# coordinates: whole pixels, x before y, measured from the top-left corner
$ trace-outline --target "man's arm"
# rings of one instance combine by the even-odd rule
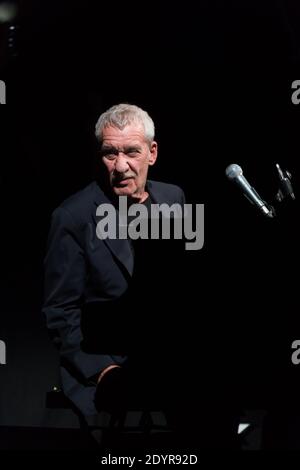
[[[87,271],[84,254],[78,238],[78,230],[70,213],[65,208],[58,208],[53,214],[49,236],[45,263],[44,301],[43,310],[47,320],[47,327],[53,331],[56,340],[59,344],[60,355],[64,362],[76,373],[80,375],[82,379],[88,381],[89,377],[99,374],[108,367],[115,364],[115,360],[110,355],[90,354],[81,350],[82,333],[81,328],[81,308],[87,275]]]

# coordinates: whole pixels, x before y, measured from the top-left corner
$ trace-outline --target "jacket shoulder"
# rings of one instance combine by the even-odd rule
[[[53,215],[61,213],[67,213],[71,218],[76,225],[82,225],[87,221],[92,210],[92,206],[94,201],[95,188],[96,182],[93,182],[88,185],[67,198],[54,210]]]
[[[154,195],[158,195],[163,199],[170,202],[181,202],[185,199],[184,194],[183,189],[178,186],[173,184],[162,182],[150,180],[148,180],[147,184],[149,189]]]

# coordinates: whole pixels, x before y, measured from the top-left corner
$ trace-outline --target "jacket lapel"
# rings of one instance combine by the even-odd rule
[[[96,239],[100,243],[104,242],[112,253],[125,267],[132,277],[134,264],[134,257],[129,240],[125,239],[115,239],[105,238],[104,240]],[[107,203],[108,204],[112,204],[110,200],[100,188],[96,181],[94,184],[94,207],[92,216],[96,227],[100,219],[96,214],[97,207],[101,204]],[[147,183],[146,188],[149,193],[153,203],[160,204],[164,202],[171,203],[168,199],[168,194],[163,194],[163,193],[155,182],[148,180]],[[118,227],[119,221],[119,213],[116,209],[116,217],[117,215],[116,223]]]
[[[161,184],[157,182],[152,180],[148,180],[146,185],[146,189],[147,191],[150,195],[152,202],[156,204],[161,204],[165,203],[169,205],[172,205],[175,201],[173,193],[170,190],[170,186],[166,191],[166,186],[162,186]]]
[[[129,240],[125,239],[114,239],[106,238],[103,240],[97,238],[98,243],[105,243],[108,248],[112,253],[124,266],[132,277],[133,272],[134,262],[133,253],[130,244]],[[101,204],[107,203],[108,204],[112,204],[111,202],[100,188],[95,181],[95,190],[94,207],[92,216],[96,226],[100,219],[96,214],[97,207]],[[117,217],[116,221],[117,227],[119,222],[119,214],[117,209],[116,214]]]

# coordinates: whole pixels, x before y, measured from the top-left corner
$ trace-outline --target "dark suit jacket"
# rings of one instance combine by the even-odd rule
[[[96,413],[94,402],[95,384],[92,377],[111,364],[123,364],[126,360],[126,354],[106,344],[107,329],[106,320],[109,315],[107,306],[121,297],[126,291],[133,272],[134,262],[132,250],[128,240],[109,239],[101,240],[96,236],[96,210],[99,205],[110,202],[96,181],[66,200],[53,212],[45,262],[45,289],[43,311],[46,316],[47,324],[59,349],[61,357],[61,373],[63,389],[65,393],[81,411],[85,415],[92,415]],[[185,203],[183,191],[177,186],[148,180],[147,189],[153,201],[159,204]],[[93,317],[96,313],[98,320],[96,334],[99,339],[99,350],[89,346],[89,341],[85,341],[83,332],[85,315]],[[115,321],[114,328],[118,327]]]

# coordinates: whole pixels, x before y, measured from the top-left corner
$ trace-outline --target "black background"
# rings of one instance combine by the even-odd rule
[[[0,424],[27,425],[45,423],[44,402],[45,393],[56,380],[56,356],[48,339],[40,309],[42,299],[43,259],[51,211],[66,197],[90,182],[93,176],[95,151],[94,126],[99,114],[111,105],[124,101],[134,103],[146,109],[155,121],[160,158],[150,174],[152,178],[177,184],[184,189],[189,203],[205,203],[205,246],[200,252],[188,252],[190,264],[189,273],[193,293],[187,303],[184,320],[184,334],[199,346],[199,365],[208,370],[213,388],[229,387],[232,402],[246,408],[273,410],[296,409],[299,386],[299,369],[291,363],[291,343],[300,336],[298,313],[298,226],[300,174],[298,159],[299,119],[300,108],[291,103],[292,83],[300,75],[300,8],[296,1],[264,0],[182,2],[176,5],[172,2],[57,2],[31,1],[21,2],[13,53],[6,49],[6,28],[1,25],[2,49],[1,77],[7,84],[7,105],[1,107],[1,218],[2,278],[0,338],[7,342],[7,366],[0,366]],[[225,167],[231,163],[240,163],[247,178],[267,201],[273,202],[278,184],[275,168],[277,162],[292,173],[296,200],[278,206],[277,219],[264,219],[225,177]]]

